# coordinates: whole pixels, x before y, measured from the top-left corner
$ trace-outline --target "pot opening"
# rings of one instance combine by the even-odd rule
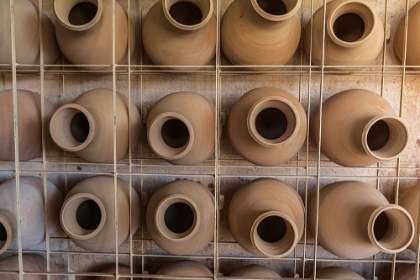
[[[166,145],[167,145],[172,148],[177,149],[183,147],[188,143],[189,137],[189,132],[187,126],[181,121],[177,119],[169,119],[162,125],[161,132],[161,136]]]
[[[287,8],[283,1],[275,0],[256,0],[259,7],[265,12],[272,15],[283,15],[287,13]]]
[[[373,124],[368,133],[367,138],[367,142],[369,147],[371,151],[376,151],[384,147],[388,141],[390,133],[389,127],[388,126],[385,121],[381,120],[379,120],[379,121]]]
[[[286,232],[286,223],[281,217],[275,216],[269,216],[261,221],[258,225],[257,230],[257,232],[260,238],[266,242],[270,243],[274,243],[279,241],[285,236]]]
[[[378,240],[379,241],[385,236],[389,226],[389,221],[388,217],[385,212],[383,212],[379,214],[374,224],[374,235],[377,241]]]
[[[79,25],[83,25],[88,23],[94,19],[97,13],[98,9],[98,8],[94,3],[88,2],[82,2],[77,4],[70,10],[68,18],[70,24],[78,26]]]
[[[7,237],[7,233],[6,229],[2,223],[0,221],[0,248],[3,242],[1,241],[6,241],[8,236]]]
[[[255,126],[258,132],[262,137],[266,139],[273,140],[281,137],[286,131],[288,122],[285,114],[280,110],[276,108],[268,108],[261,111],[257,116],[255,122]]]
[[[178,234],[186,232],[193,226],[194,222],[194,213],[189,205],[181,202],[176,202],[168,207],[165,212],[164,219],[166,227],[171,231]]]
[[[363,36],[365,32],[365,24],[363,19],[360,15],[353,13],[345,13],[338,17],[333,24],[333,28],[335,36],[341,40],[345,42],[354,42],[360,40]]]
[[[71,133],[74,139],[79,142],[82,143],[86,140],[89,134],[90,129],[89,122],[86,116],[81,112],[73,116],[72,121],[71,119],[70,127]]]
[[[76,211],[76,220],[80,227],[81,227],[86,230],[95,230],[99,225],[101,221],[102,217],[101,209],[95,201],[89,199],[81,203],[78,207]]]
[[[181,2],[174,3],[170,8],[169,12],[172,18],[179,23],[185,25],[195,25],[200,23],[203,19],[203,17],[201,9],[193,3],[185,1],[181,1]]]

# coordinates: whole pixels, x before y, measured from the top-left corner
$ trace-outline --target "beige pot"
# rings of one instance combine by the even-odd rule
[[[39,255],[31,254],[25,254],[22,256],[23,262],[23,270],[25,271],[24,280],[57,280],[57,276],[52,275],[48,279],[46,275],[29,275],[25,273],[46,273],[47,269],[47,262],[45,258]],[[19,271],[19,262],[17,254],[16,256],[9,257],[0,261],[0,271]],[[19,275],[14,272],[10,274],[1,274],[1,280],[19,280]]]
[[[416,184],[404,192],[402,196],[400,196],[399,201],[399,205],[408,211],[412,218],[415,223],[414,224],[416,229],[416,233],[415,236],[418,236],[418,225],[419,215],[418,210],[419,210],[420,188],[420,184]],[[418,238],[414,238],[409,247],[409,248],[415,252],[417,252],[418,248]]]
[[[130,275],[131,273],[131,271],[129,267],[119,265],[119,274],[122,275],[120,274]],[[113,266],[111,266],[102,271],[101,273],[110,274],[115,274],[116,272],[116,268],[114,264]],[[116,280],[116,278],[114,277],[96,277],[95,280]],[[121,277],[117,279],[132,279],[129,277]]]
[[[405,265],[396,271],[394,279],[397,280],[416,280],[415,269],[415,264],[407,264],[409,265]]]
[[[213,274],[207,267],[200,263],[193,261],[185,260],[183,261],[179,261],[173,262],[166,264],[159,269],[156,273],[156,275],[164,275],[172,277],[202,277],[213,278]],[[158,279],[168,279],[163,277]]]
[[[231,277],[237,277],[243,279],[278,279],[282,277],[279,274],[272,270],[264,266],[260,265],[248,265],[235,270],[231,275]]]
[[[364,278],[358,274],[357,273],[345,268],[341,267],[327,267],[319,269],[318,268],[316,275],[318,280],[319,279],[340,279],[353,280],[365,280],[365,278]]]
[[[337,256],[350,259],[361,259],[371,257],[380,251],[391,254],[395,254],[401,252],[407,248],[413,239],[415,230],[412,218],[404,208],[394,204],[390,204],[384,196],[375,188],[365,183],[353,181],[344,181],[330,184],[322,188],[319,195],[319,211],[317,211],[317,197],[313,195],[308,208],[308,228],[314,236],[315,232],[317,212],[319,213],[318,236],[318,242],[324,249]]]

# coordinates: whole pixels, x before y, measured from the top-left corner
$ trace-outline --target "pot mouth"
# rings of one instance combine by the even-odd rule
[[[299,9],[301,5],[302,0],[251,0],[251,3],[256,13],[266,20],[278,22],[279,21],[283,21],[289,19],[295,15]]]
[[[211,19],[213,15],[214,5],[212,0],[162,0],[163,9],[166,17],[171,24],[180,29],[190,31],[199,29],[205,26]]]
[[[4,253],[7,250],[11,243],[13,238],[13,235],[12,228],[7,218],[0,215],[0,254]]]
[[[100,20],[103,10],[103,4],[102,0],[55,0],[54,5],[54,11],[57,18],[62,25],[68,29],[75,31],[82,31],[87,30],[96,25],[96,23]]]

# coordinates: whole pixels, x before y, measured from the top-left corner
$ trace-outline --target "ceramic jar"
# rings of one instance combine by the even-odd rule
[[[215,216],[215,203],[213,195],[207,188],[200,184],[187,180],[177,180],[161,187],[153,194],[147,206],[146,223],[148,232],[156,244],[164,250],[172,254],[179,255],[185,255],[194,253],[206,247],[212,239],[214,234]]]
[[[387,161],[397,159],[407,146],[409,134],[408,129],[404,123],[397,115],[389,103],[382,97],[372,92],[361,89],[353,89],[338,93],[325,101],[323,105],[322,121],[321,150],[328,158],[339,165],[351,167],[359,167],[368,166],[383,161]],[[313,118],[311,129],[313,139],[318,145],[319,139],[320,116],[318,111]]]
[[[22,256],[23,264],[23,270],[25,271],[24,280],[57,280],[57,276],[51,274],[49,279],[46,275],[31,275],[25,273],[42,273],[47,271],[47,262],[45,258],[39,255],[31,254],[25,254]],[[9,257],[0,261],[0,271],[19,271],[19,262],[17,254],[16,256]],[[14,272],[9,274],[1,274],[1,280],[19,280],[19,275]]]
[[[62,232],[60,226],[58,213],[63,201],[62,195],[55,185],[48,181],[46,182],[47,198],[47,203],[44,202],[44,182],[42,178],[34,177],[20,177],[20,203],[21,239],[22,249],[27,249],[40,244],[45,241],[46,229],[45,222],[49,232],[49,236],[56,236],[56,234]],[[12,179],[5,182],[0,185],[0,254],[9,249],[14,250],[18,250],[18,226],[16,220],[18,216],[16,189],[16,179]],[[45,207],[48,207],[48,218],[45,220]]]
[[[213,278],[213,273],[204,265],[195,261],[183,260],[185,261],[177,261],[166,264],[159,269],[156,273],[156,275],[164,275],[174,277],[205,277],[209,278],[209,277]],[[158,278],[161,279],[168,279],[166,278]]]
[[[316,275],[318,280],[319,279],[333,279],[360,280],[365,280],[365,278],[364,278],[358,274],[357,273],[345,268],[341,267],[325,267],[325,268],[318,269]]]
[[[397,280],[416,280],[415,268],[415,264],[407,264],[409,265],[405,265],[396,271],[394,279]]]
[[[131,271],[129,267],[119,265],[119,274],[131,275]],[[109,274],[115,274],[116,272],[116,268],[114,264],[113,266],[111,266],[102,271],[102,273]],[[96,277],[95,280],[116,280],[116,278],[114,276],[113,278],[107,277]],[[129,277],[121,277],[118,279],[132,279]]]
[[[68,60],[72,63],[83,69],[109,69],[113,63],[113,7],[112,0],[56,0],[54,3],[54,11],[58,21],[56,25],[56,37],[61,50]],[[115,63],[120,64],[127,63],[128,57],[128,51],[130,51],[130,55],[134,52],[135,44],[135,36],[133,27],[129,27],[128,20],[126,13],[119,3],[115,0]]]
[[[308,229],[315,235],[317,214],[319,212],[318,237],[318,242],[324,249],[337,256],[350,259],[361,259],[373,256],[380,251],[391,254],[396,254],[406,249],[413,239],[415,230],[412,218],[406,210],[400,206],[389,203],[385,197],[375,188],[365,183],[353,181],[345,181],[329,184],[321,189],[319,195],[319,211],[317,211],[317,197],[313,195],[308,208]]]
[[[273,279],[282,278],[279,274],[272,270],[264,266],[260,265],[248,265],[235,270],[231,275],[231,277],[237,277],[243,279]]]
[[[67,104],[59,108],[51,118],[50,127],[51,136],[55,143],[62,149],[69,152],[73,152],[78,156],[86,161],[100,163],[111,163],[114,159],[114,152],[113,129],[114,124],[113,103],[113,91],[108,89],[95,89],[84,93],[74,100],[73,103]],[[128,153],[130,139],[132,150],[136,148],[140,138],[141,126],[141,118],[137,109],[132,103],[128,104],[127,98],[121,94],[117,92],[116,97],[116,161],[123,159]],[[129,105],[131,115],[129,115]]]
[[[216,47],[216,29],[217,25],[214,13],[214,7],[213,0],[193,0],[189,1],[177,0],[158,0],[150,9],[144,19],[142,29],[142,39],[145,50],[152,62],[158,65],[208,65],[215,55]]]
[[[271,88],[258,88],[248,92],[239,99],[230,111],[227,125],[228,135],[231,143],[236,152],[248,161],[258,165],[276,165],[285,162],[295,155],[301,148],[306,138],[307,128],[307,118],[303,107],[297,99],[290,94],[279,89]]]
[[[333,70],[345,70],[354,71],[362,68],[346,68],[346,66],[365,66],[373,63],[381,51],[384,43],[384,29],[383,24],[380,18],[367,1],[363,0],[334,0],[326,4],[326,15],[325,30],[324,32],[324,7],[319,8],[313,15],[313,21],[309,22],[305,30],[304,45],[305,51],[308,57],[311,57],[313,65],[322,65],[322,54],[324,54],[324,65]],[[325,44],[322,36],[325,32]]]
[[[234,237],[240,246],[252,254],[265,257],[278,258],[286,256],[291,253],[303,235],[304,225],[304,206],[300,197],[293,187],[280,181],[273,179],[264,178],[255,180],[240,188],[234,195],[230,203],[228,213],[229,226]]]
[[[399,199],[399,205],[408,211],[414,221],[418,221],[419,215],[418,210],[419,210],[420,188],[420,184],[417,184],[411,187],[402,194]],[[414,238],[409,247],[409,248],[415,252],[417,252],[418,248],[418,238]],[[416,230],[415,236],[418,236],[418,222],[414,222]]]
[[[230,4],[224,15],[221,24],[221,46],[225,55],[232,64],[239,65],[282,65],[287,63],[291,58],[295,52],[299,44],[301,33],[301,24],[297,13],[301,5],[301,0],[270,1],[266,0],[236,0]]]
[[[215,138],[215,109],[214,105],[201,95],[189,92],[177,92],[169,95],[158,101],[150,110],[147,120],[147,135],[150,148],[159,156],[173,164],[191,165],[198,164],[206,160],[214,154]]]
[[[116,250],[115,206],[114,197],[114,177],[108,176],[97,176],[86,179],[80,182],[69,191],[66,197],[60,213],[60,221],[64,230],[72,241],[80,247],[86,250],[94,252],[110,252]],[[117,204],[118,218],[118,246],[122,245],[129,237],[131,233],[135,233],[140,223],[140,200],[138,195],[134,189],[131,189],[131,202],[130,199],[130,188],[122,179],[117,179],[116,191],[118,200]]]

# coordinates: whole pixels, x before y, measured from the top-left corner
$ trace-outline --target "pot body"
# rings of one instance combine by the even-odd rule
[[[33,254],[25,254],[22,256],[23,260],[23,270],[26,272],[31,272],[38,273],[47,271],[47,263],[46,259],[41,256]],[[9,257],[0,261],[0,271],[19,271],[19,266],[18,255]],[[23,278],[25,280],[47,280],[47,276],[41,275],[24,275]],[[19,280],[19,274],[2,274],[2,280]],[[56,280],[58,276],[51,275],[49,279],[52,280]]]
[[[124,274],[128,275],[131,274],[131,271],[129,267],[119,265],[119,274]],[[115,274],[116,270],[115,264],[114,266],[111,266],[102,271],[104,273]],[[96,277],[95,280],[116,280],[116,278],[104,277]],[[130,279],[130,277],[121,277],[118,279]]]
[[[235,270],[231,275],[231,277],[240,277],[246,279],[266,279],[264,278],[273,279],[277,279],[282,277],[279,274],[272,270],[264,266],[260,265],[248,265]]]
[[[317,271],[317,278],[328,279],[345,279],[352,280],[350,279],[359,280],[365,280],[365,278],[364,278],[358,274],[357,273],[345,268],[341,267],[326,267],[318,270]]]
[[[405,209],[409,212],[413,220],[414,221],[418,221],[418,211],[420,195],[420,184],[418,184],[411,187],[407,190],[400,196],[399,201],[399,205]],[[414,238],[412,242],[409,247],[409,248],[415,252],[417,251],[418,242],[417,238]],[[415,222],[416,234],[415,236],[418,236],[418,224],[419,223]]]
[[[406,265],[405,265],[396,271],[394,280],[414,280],[416,279],[415,270],[415,264],[408,264]]]
[[[247,160],[255,164],[262,165],[275,165],[285,162],[295,155],[301,148],[306,138],[307,128],[307,119],[305,111],[299,101],[290,94],[279,89],[271,88],[258,88],[248,92],[239,99],[230,111],[227,126],[229,139],[233,147],[237,153]]]
[[[179,276],[180,277],[213,277],[213,273],[204,265],[195,261],[183,260],[185,261],[177,261],[166,264],[159,269],[156,273],[156,275],[165,275],[175,277]],[[165,277],[160,279],[166,279]]]

